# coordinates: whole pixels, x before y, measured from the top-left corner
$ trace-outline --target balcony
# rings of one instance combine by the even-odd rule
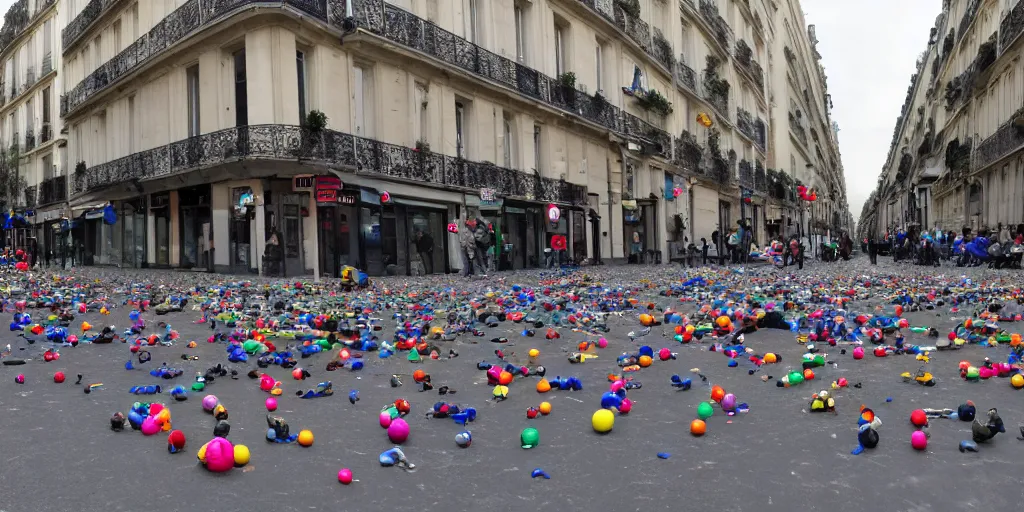
[[[716,0],[699,0],[699,13],[704,20],[711,28],[716,41],[725,49],[731,47],[730,42],[731,30],[728,24],[725,20],[719,13]]]
[[[749,189],[754,189],[754,173],[753,166],[750,161],[744,159],[739,162],[739,181],[741,185]]]
[[[706,167],[701,164],[703,159],[704,151],[697,139],[692,133],[684,130],[681,135],[675,142],[675,156],[674,163],[678,166],[686,173],[695,175],[704,174]]]
[[[789,113],[789,122],[790,130],[803,145],[805,148],[809,148],[806,131],[793,113]]]
[[[1024,107],[1013,114],[990,136],[981,142],[976,149],[973,170],[981,170],[1021,149],[1024,144]],[[947,154],[951,153],[947,149]]]
[[[67,177],[62,175],[44,180],[40,185],[38,205],[43,206],[64,201],[67,199]]]
[[[745,136],[750,139],[761,152],[765,151],[766,136],[764,123],[759,119],[755,119],[752,114],[742,108],[737,107],[736,127]]]
[[[754,181],[754,189],[761,193],[768,193],[768,188],[766,170],[762,162],[758,160],[755,162]]]
[[[32,208],[36,207],[37,203],[37,186],[30,186],[25,189],[25,206],[28,208]]]
[[[736,43],[734,64],[741,70],[741,73],[754,83],[757,87],[757,92],[759,96],[763,94],[764,88],[764,74],[762,68],[753,58],[752,50],[746,42],[739,39]]]
[[[37,78],[34,66],[28,66],[26,70],[26,79],[24,88],[22,90],[26,90],[30,88],[37,82]]]
[[[276,4],[298,10],[323,22],[328,20],[326,0],[202,0],[189,0],[162,19],[155,27],[113,58],[100,66],[70,91],[61,97],[61,116],[67,115],[89,99],[129,74],[138,70],[156,56],[198,31],[221,20],[227,14],[248,7]],[[95,20],[114,0],[94,0],[86,7],[96,11],[89,23]],[[340,27],[344,20],[344,9],[346,0],[330,0],[333,8],[338,10],[331,15]],[[69,25],[65,31],[65,37],[73,27]],[[350,0],[356,5],[365,0]],[[79,19],[87,14],[84,10]],[[87,26],[80,29],[84,31]]]
[[[625,12],[621,7],[616,6],[614,10],[614,17],[616,25],[633,41],[647,53],[651,53],[651,34],[649,24],[638,17],[634,17],[630,14]]]
[[[1001,20],[999,28],[999,54],[1004,53],[1019,37],[1024,30],[1024,3],[1017,2],[1006,16]]]
[[[620,29],[646,53],[671,73],[673,66],[673,52],[668,41],[661,33],[659,29],[654,28],[652,38],[652,30],[648,23],[639,18],[633,16],[626,12],[613,0],[576,0],[599,16]]]
[[[25,135],[25,142],[23,150],[26,152],[33,150],[36,146],[36,137],[34,131],[30,127]]]
[[[586,187],[539,176],[535,173],[500,167],[487,162],[473,162],[454,157],[381,142],[331,130],[313,133],[298,126],[282,125],[253,125],[222,130],[183,140],[91,167],[74,176],[74,193],[94,192],[106,187],[135,180],[157,179],[188,171],[241,161],[256,160],[320,162],[332,168],[343,168],[388,179],[407,180],[475,191],[481,188],[493,188],[500,195],[567,204],[586,205],[588,200]]]
[[[0,30],[0,53],[7,51],[13,42],[25,32],[39,14],[47,8],[55,3],[56,0],[34,0],[36,7],[35,12],[30,16],[28,8],[28,0],[17,0],[10,8],[4,16],[4,24]]]
[[[40,145],[44,144],[50,141],[53,137],[52,128],[49,123],[44,123],[43,127],[40,129],[39,136],[39,141]]]
[[[696,95],[698,94],[697,83],[697,75],[696,71],[685,63],[682,57],[676,61],[675,72],[677,81]]]
[[[69,51],[76,42],[83,36],[96,20],[112,6],[120,1],[118,0],[91,0],[86,6],[62,31],[62,46],[65,52]]]

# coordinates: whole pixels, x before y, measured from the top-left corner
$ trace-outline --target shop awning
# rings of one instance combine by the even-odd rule
[[[100,202],[100,203],[81,205],[72,207],[72,217],[76,217],[80,215],[85,212],[102,209],[108,205],[108,202]]]

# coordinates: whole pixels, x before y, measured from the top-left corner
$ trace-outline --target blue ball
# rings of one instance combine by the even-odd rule
[[[461,432],[456,435],[455,440],[456,444],[461,448],[466,448],[470,446],[472,442],[472,438],[471,433],[467,430]]]

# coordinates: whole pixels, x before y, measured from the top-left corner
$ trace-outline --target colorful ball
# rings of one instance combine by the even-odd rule
[[[524,429],[521,433],[520,439],[522,448],[527,449],[533,448],[539,444],[539,432],[536,428],[530,427]]]
[[[186,438],[184,434],[181,430],[172,430],[168,436],[168,449],[173,453],[177,452],[183,449],[186,443]]]
[[[927,436],[924,431],[918,430],[912,433],[911,438],[911,445],[915,450],[922,451],[926,449],[928,441]]]
[[[1019,389],[1024,388],[1024,375],[1018,374],[1014,374],[1011,378],[1011,384],[1015,389]]]
[[[503,386],[507,386],[512,383],[513,379],[513,375],[507,371],[502,371],[499,376],[499,384]]]
[[[250,450],[244,445],[235,445],[233,451],[233,458],[235,467],[243,467],[249,463],[251,457]]]
[[[217,397],[213,395],[206,395],[202,401],[202,406],[205,412],[212,412],[219,403],[219,401]]]
[[[734,394],[730,393],[724,396],[721,402],[722,409],[727,412],[733,411],[736,406],[736,398]]]
[[[595,412],[592,417],[592,427],[596,432],[604,434],[610,432],[614,425],[615,417],[611,410],[602,408]]]
[[[812,369],[808,368],[803,371],[803,376],[805,380],[814,380],[815,376],[815,375]]]
[[[277,410],[278,405],[277,403],[277,399],[273,397],[268,397],[265,401],[266,408],[269,412],[273,412]]]
[[[22,374],[18,374],[15,378],[15,382],[18,384],[24,384],[25,382],[25,376]]]
[[[216,437],[207,443],[202,451],[201,460],[204,460],[207,469],[214,472],[226,472],[234,467],[234,450],[232,445],[227,439],[220,437]]]
[[[703,402],[698,405],[697,412],[698,416],[701,420],[705,420],[709,418],[713,415],[714,411],[712,405],[708,402]]]
[[[690,431],[693,436],[703,436],[706,432],[706,424],[704,420],[699,419],[695,419],[691,421],[690,427]]]
[[[391,414],[387,411],[382,411],[379,416],[379,423],[382,428],[386,429],[390,426],[392,422],[392,418]]]
[[[157,422],[155,416],[148,416],[143,422],[141,426],[141,430],[144,436],[151,436],[157,434],[160,430],[160,426]]]
[[[602,337],[598,340],[597,345],[598,347],[602,349],[607,348],[608,344],[608,340],[607,339]]]
[[[913,411],[911,415],[910,420],[913,425],[917,427],[922,427],[928,425],[928,419],[926,413],[922,409],[918,409]]]
[[[308,447],[312,446],[314,441],[314,437],[313,433],[309,430],[302,430],[298,435],[297,440],[300,445],[304,447]]]
[[[536,386],[537,393],[545,393],[551,390],[551,386],[550,382],[543,378],[539,380]]]
[[[649,367],[650,367],[653,361],[651,357],[646,355],[643,355],[639,357],[638,362],[639,366],[644,368]]]
[[[59,371],[54,374],[53,378],[54,382],[59,384],[64,382],[65,380],[65,374]]]
[[[622,402],[618,408],[619,413],[624,415],[629,413],[631,411],[633,403],[631,399],[627,398],[623,398]]]
[[[777,355],[774,353],[767,353],[764,357],[764,362],[769,364],[773,364],[777,362]]]
[[[712,388],[710,397],[713,401],[717,402],[721,402],[725,395],[725,390],[720,386],[716,385]]]
[[[539,410],[542,415],[547,415],[551,413],[552,409],[552,404],[549,402],[542,402],[539,406]]]
[[[456,444],[461,448],[466,448],[470,446],[472,442],[472,436],[470,431],[466,430],[461,432],[456,435],[455,440]]]
[[[672,355],[671,351],[667,348],[663,348],[661,349],[660,349],[658,354],[660,360],[665,361],[671,359]]]
[[[534,358],[535,358],[539,357],[540,353],[541,352],[537,349],[535,348],[531,348],[528,353],[529,357]]]
[[[864,349],[861,347],[856,347],[853,351],[853,357],[855,360],[859,360],[863,359],[864,355]]]
[[[338,481],[345,485],[350,485],[353,481],[353,476],[352,471],[348,468],[342,468],[338,473]]]
[[[407,441],[410,432],[410,428],[407,422],[401,418],[395,418],[387,428],[387,434],[390,441],[395,444],[401,444]]]

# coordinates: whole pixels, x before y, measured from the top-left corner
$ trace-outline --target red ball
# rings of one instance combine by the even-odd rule
[[[922,427],[928,425],[928,419],[926,414],[922,409],[918,409],[913,411],[911,415],[910,420],[913,425],[917,427]]]
[[[956,337],[955,333],[951,331],[951,332],[948,333],[947,337],[949,341],[954,341]]]
[[[65,380],[65,374],[59,371],[54,374],[53,378],[54,382],[59,384],[64,382]]]
[[[169,435],[168,440],[169,445],[174,447],[175,450],[180,450],[184,448],[186,441],[184,433],[180,430],[172,430]]]

